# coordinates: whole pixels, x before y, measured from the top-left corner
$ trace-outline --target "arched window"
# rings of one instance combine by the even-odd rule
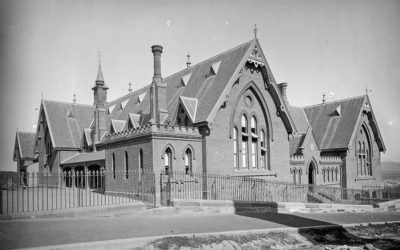
[[[257,143],[258,139],[257,132],[257,121],[255,117],[256,116],[252,116],[251,121],[251,160],[252,168],[257,168]]]
[[[293,182],[296,186],[296,176],[297,170],[295,169],[293,169]]]
[[[361,153],[362,151],[361,142],[358,142],[358,147],[359,145],[358,152],[358,160],[357,165],[358,175],[362,175],[362,162]]]
[[[330,182],[330,169],[329,168],[326,170],[327,174],[327,182]]]
[[[165,152],[164,155],[165,170],[165,174],[168,175],[169,175],[171,171],[172,173],[172,153],[170,148],[168,147]]]
[[[242,115],[241,121],[242,129],[242,168],[247,168],[248,156],[248,136],[247,131],[248,133],[247,119],[245,115]]]
[[[298,184],[301,184],[301,181],[302,169],[299,169],[298,172]]]
[[[186,152],[185,153],[185,174],[187,175],[191,175],[193,174],[192,165],[192,153],[190,148],[187,148]]]
[[[367,175],[366,168],[366,156],[365,151],[366,153],[365,148],[365,143],[363,140],[362,145],[362,164],[363,168],[362,173],[363,171],[364,175]]]
[[[182,122],[180,117],[178,117],[177,120],[178,125],[182,125]]]
[[[248,132],[247,125],[248,127],[247,122],[247,117],[243,114],[241,118],[241,124],[242,130],[242,134],[247,134]]]
[[[185,126],[188,127],[189,125],[189,120],[187,116],[185,118]]]
[[[338,168],[336,168],[335,171],[335,180],[337,183],[338,179]]]
[[[265,169],[267,165],[266,160],[266,153],[267,151],[265,141],[266,141],[265,134],[264,130],[262,129],[261,128],[260,134],[260,138],[261,154],[261,168]]]
[[[237,169],[238,169],[239,160],[238,159],[238,131],[236,127],[234,127],[233,130],[233,140],[234,146],[233,144],[234,148],[234,168]]]
[[[128,154],[125,150],[124,159],[124,163],[125,169],[124,167],[125,171],[125,179],[128,179],[129,177],[129,173],[128,158]]]
[[[111,164],[112,172],[112,179],[115,179],[116,177],[115,162],[115,156],[113,152],[112,157],[112,166]]]
[[[323,178],[323,182],[327,182],[326,181],[325,169],[323,169],[322,172]]]
[[[138,171],[139,179],[141,179],[144,169],[143,162],[143,153],[142,149],[139,150],[138,161]]]

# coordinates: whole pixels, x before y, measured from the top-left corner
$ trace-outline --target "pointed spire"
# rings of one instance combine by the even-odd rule
[[[96,80],[96,82],[104,82],[104,80],[101,64],[101,54],[102,53],[98,52],[99,62],[98,72]]]

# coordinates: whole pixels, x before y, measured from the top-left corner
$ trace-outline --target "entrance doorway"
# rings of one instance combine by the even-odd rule
[[[314,186],[316,183],[316,169],[315,164],[313,161],[309,164],[308,171],[308,178],[309,190],[310,192],[314,192]]]

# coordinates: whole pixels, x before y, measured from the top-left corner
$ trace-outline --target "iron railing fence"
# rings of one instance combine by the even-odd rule
[[[241,201],[270,202],[306,202],[329,203],[352,204],[369,204],[371,205],[397,197],[393,194],[388,195],[387,190],[367,189],[358,189],[344,188],[332,186],[325,186],[302,184],[292,184],[294,183],[267,180],[255,177],[238,177],[226,175],[194,173],[190,173],[177,171],[167,173],[163,171],[160,176],[160,182],[162,186],[161,191],[168,191],[161,194],[161,203],[163,200],[184,199],[230,200]],[[168,201],[163,203],[168,205]]]
[[[97,171],[71,171],[59,173],[30,173],[13,177],[8,179],[6,184],[1,187],[0,198],[0,214],[8,214],[72,208],[83,207],[100,206],[114,204],[131,203],[141,201],[145,203],[147,207],[155,207],[155,175],[151,172],[136,171],[120,172],[107,172],[99,170]]]

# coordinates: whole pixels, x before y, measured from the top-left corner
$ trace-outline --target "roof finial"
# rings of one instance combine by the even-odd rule
[[[254,35],[255,40],[257,37],[257,30],[258,32],[257,27],[255,23],[254,27],[254,31],[253,29]]]
[[[368,95],[369,92],[372,92],[372,90],[368,89],[368,85],[366,85],[365,90],[365,95]]]
[[[190,68],[191,64],[190,57],[191,57],[189,51],[187,55],[187,60],[186,65],[187,63],[187,68]]]
[[[104,80],[101,64],[101,54],[99,50],[98,52],[98,61],[99,63],[98,68],[98,72],[96,80],[96,82],[104,82]]]
[[[129,93],[129,96],[132,92],[132,86],[131,88],[132,84],[130,80],[128,85],[129,85],[128,91]]]
[[[76,94],[73,94],[73,104],[76,104]]]
[[[42,91],[41,93],[41,100],[45,99],[44,98],[44,95]]]
[[[322,104],[325,104],[326,100],[326,96],[324,92],[322,96],[323,97],[322,100]]]

